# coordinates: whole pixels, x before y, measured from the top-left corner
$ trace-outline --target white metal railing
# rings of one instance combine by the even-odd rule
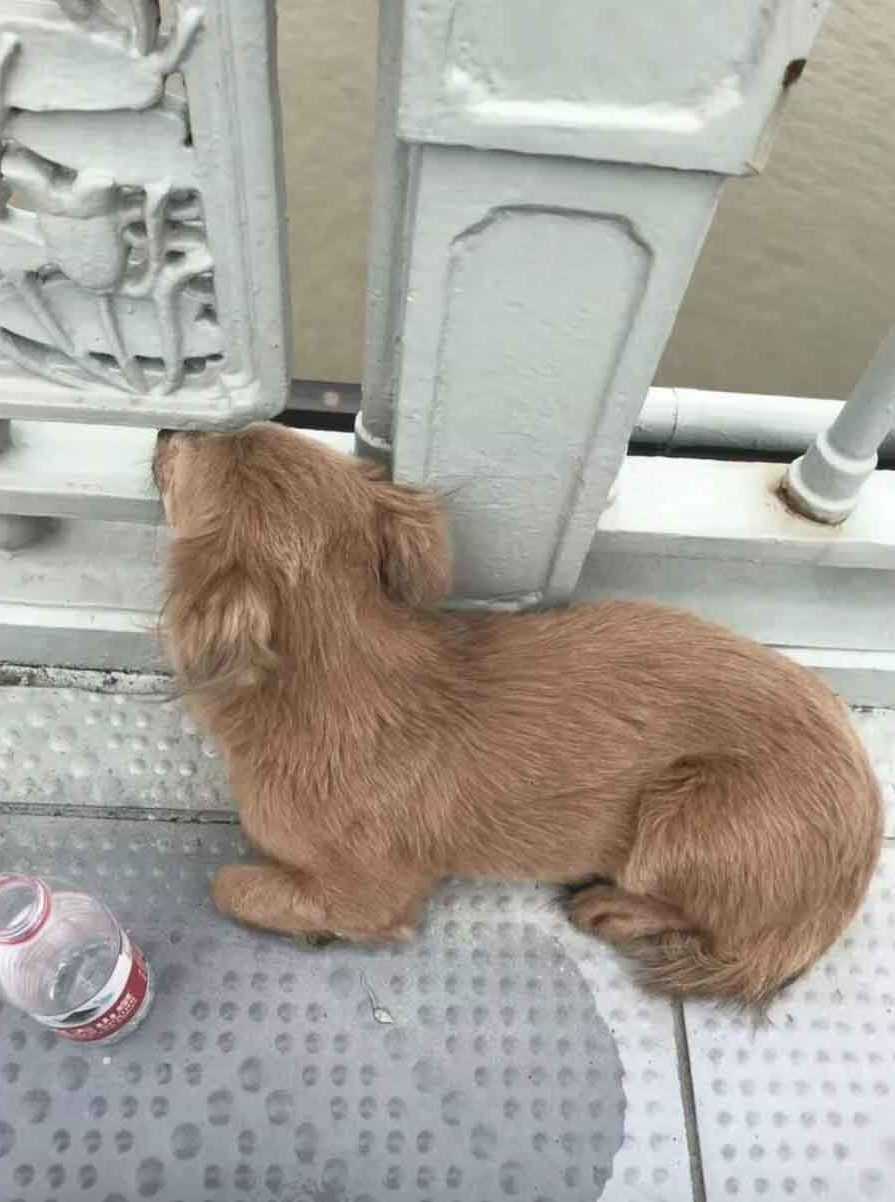
[[[685,7],[649,0],[629,6],[582,0],[536,5],[509,0],[381,0],[376,184],[359,451],[390,461],[397,477],[443,491],[455,526],[458,595],[469,603],[523,605],[575,596],[648,595],[701,609],[832,673],[859,700],[895,699],[895,630],[889,600],[895,555],[895,476],[871,470],[892,421],[890,342],[846,405],[785,400],[755,433],[755,401],[649,387],[725,179],[760,167],[781,105],[799,76],[828,0],[743,0]],[[147,475],[154,425],[229,426],[278,410],[285,401],[286,313],[270,0],[176,0],[170,29],[161,30],[157,0],[130,0],[117,17],[94,0],[8,0],[0,13],[0,178],[7,188],[0,205],[0,549],[17,547],[0,574],[0,658],[134,666],[153,641],[159,508]],[[631,434],[669,444],[718,428],[768,452],[814,444],[794,466],[669,457],[624,460]],[[863,503],[848,517],[864,477]]]

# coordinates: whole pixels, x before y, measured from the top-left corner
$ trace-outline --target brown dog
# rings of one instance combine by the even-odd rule
[[[820,680],[782,657],[693,617],[648,604],[612,603],[525,615],[448,614],[432,608],[448,593],[449,563],[443,520],[434,497],[385,482],[370,468],[274,425],[258,425],[235,435],[160,435],[154,469],[174,531],[166,628],[176,669],[198,715],[222,743],[246,834],[269,859],[265,865],[224,867],[213,885],[218,908],[245,922],[289,934],[333,933],[356,940],[407,938],[432,887],[449,875],[590,882],[571,895],[570,918],[640,961],[647,984],[676,995],[708,995],[760,1004],[813,963],[850,921],[863,897],[881,846],[881,802],[876,780],[843,706]]]

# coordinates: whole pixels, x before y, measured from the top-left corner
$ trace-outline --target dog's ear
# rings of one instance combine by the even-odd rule
[[[435,495],[404,486],[383,482],[376,484],[377,523],[380,560],[380,577],[384,590],[391,600],[411,606],[433,605],[442,600],[449,592],[451,568],[446,521]]]
[[[213,566],[206,571],[197,570],[204,556],[194,545],[197,540],[178,540],[172,551],[173,588],[164,613],[164,622],[177,670],[188,689],[204,689],[214,685],[249,686],[260,684],[278,665],[278,657],[272,644],[273,632],[272,596],[237,564]]]

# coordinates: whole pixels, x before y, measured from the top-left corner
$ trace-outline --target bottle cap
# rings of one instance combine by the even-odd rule
[[[50,911],[50,891],[44,882],[38,878],[24,875],[0,875],[0,945],[8,946],[22,943],[34,937],[46,922]]]

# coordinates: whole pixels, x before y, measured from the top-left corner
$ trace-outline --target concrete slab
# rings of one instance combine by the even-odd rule
[[[229,925],[211,910],[207,884],[216,865],[245,854],[234,826],[16,814],[0,820],[0,864],[75,880],[106,898],[150,957],[158,992],[151,1013],[132,1037],[106,1050],[66,1044],[7,1006],[0,1013],[0,1074],[4,1083],[0,1138],[0,1197],[10,1202],[213,1199],[277,1202],[495,1201],[513,1197],[541,1202],[690,1198],[691,1182],[672,1008],[641,996],[613,956],[569,927],[543,890],[449,885],[433,903],[424,934],[406,948],[363,950],[334,946],[318,952]]]
[[[6,1007],[0,1014],[0,1197],[5,1202],[137,1202],[141,1198],[308,1202],[562,1200],[700,1200],[703,1174],[708,1202],[736,1197],[872,1199],[895,1193],[895,1122],[889,1096],[895,1052],[895,846],[890,845],[866,913],[814,973],[785,994],[762,1032],[711,1006],[676,1009],[642,996],[614,955],[569,928],[546,889],[449,885],[434,902],[420,940],[403,949],[310,951],[224,923],[209,906],[208,883],[216,865],[244,855],[220,757],[158,676],[9,669],[0,674],[0,866],[51,873],[81,882],[109,901],[149,953],[159,987],[153,1012],[134,1037],[106,1051],[67,1046]],[[859,710],[854,715],[887,792],[889,836],[895,835],[895,711]]]
[[[739,1198],[794,1202],[881,1200],[895,1197],[895,847],[889,843],[863,914],[814,970],[784,993],[771,1010],[767,1026],[755,1031],[748,1020],[704,1005],[686,1005],[685,1012],[707,1202]]]
[[[150,692],[102,692],[103,674],[59,673],[70,687],[0,687],[0,778],[4,783],[4,802],[55,808],[71,806],[116,807],[129,811],[140,809],[233,812],[222,762],[213,741],[200,734],[179,700],[173,699],[173,684],[157,677],[146,680]]]

